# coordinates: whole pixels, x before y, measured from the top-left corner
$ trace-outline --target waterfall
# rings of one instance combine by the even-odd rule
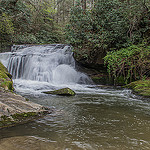
[[[88,76],[76,70],[75,60],[74,59],[72,55],[73,54],[71,48],[71,46],[61,44],[57,44],[55,45],[49,45],[27,46],[13,46],[12,52],[5,53],[1,53],[0,55],[0,59],[5,66],[7,67],[8,71],[12,74],[14,81],[18,81],[19,79],[19,84],[23,81],[27,83],[28,82],[30,81],[30,83],[34,81],[42,83],[41,82],[55,86],[66,85],[85,84],[89,84],[90,80]],[[26,84],[24,83],[23,83],[22,87]]]

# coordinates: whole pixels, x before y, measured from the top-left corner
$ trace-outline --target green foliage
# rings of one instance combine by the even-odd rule
[[[149,23],[149,17],[150,17],[148,5],[149,4],[148,0],[144,2],[140,0],[131,0],[129,4],[127,1],[111,0],[96,0],[92,9],[83,10],[79,1],[74,8],[72,8],[70,17],[70,21],[66,28],[66,42],[73,45],[75,48],[75,52],[83,56],[86,54],[86,59],[92,58],[94,61],[98,54],[102,52],[107,51],[111,49],[118,49],[132,45],[141,42],[146,33],[150,30]]]
[[[116,81],[118,77],[123,76],[126,84],[134,80],[142,79],[146,77],[144,76],[149,76],[150,74],[150,61],[148,57],[149,57],[150,53],[150,46],[146,46],[146,44],[141,44],[139,45],[133,45],[129,47],[120,49],[120,50],[108,52],[106,56],[104,57],[105,63],[107,66],[109,75],[114,78],[114,82],[116,85]]]
[[[58,29],[55,25],[52,17],[56,12],[54,8],[54,4],[49,1],[45,0],[39,1],[34,1],[24,0],[26,1],[19,0],[15,2],[15,1],[2,0],[0,3],[0,39],[1,43],[0,44],[1,48],[5,43],[9,45],[13,43],[16,44],[25,44],[23,43],[30,44],[51,43],[57,43],[61,41],[61,33],[57,33]]]
[[[54,31],[53,32],[44,30],[40,30],[39,32],[35,34],[35,35],[37,39],[38,43],[44,44],[45,43],[49,43],[49,44],[53,43],[57,43],[61,41],[61,33],[57,32],[56,30]]]
[[[14,43],[19,44],[30,44],[38,42],[37,41],[36,37],[31,33],[25,33],[21,34],[16,34],[18,35],[14,36],[13,41]]]
[[[6,90],[14,91],[12,90],[14,90],[13,86],[13,82],[11,81],[3,80],[5,81],[1,82],[0,86],[4,88]]]
[[[128,28],[127,18],[123,15],[123,4],[118,1],[115,0],[111,1],[106,0],[102,1],[103,0],[98,0],[94,7],[92,12],[93,20],[93,25],[96,36],[97,34],[98,40],[97,42],[101,44],[100,46],[101,46],[105,49],[116,47],[119,48],[121,44],[122,45],[124,44],[128,41],[128,37],[126,36],[126,32]]]
[[[2,19],[1,17],[2,21],[0,25],[0,31],[1,31],[8,34],[13,34],[14,30],[13,32],[13,24],[10,17],[8,16],[4,13],[2,13]]]
[[[70,22],[71,23],[66,26],[66,42],[73,45],[75,47],[75,52],[78,52],[76,51],[77,49],[81,49],[84,51],[81,51],[81,55],[88,55],[88,49],[93,45],[90,45],[90,37],[93,35],[89,32],[92,30],[91,20],[91,16],[90,12],[81,8],[80,3],[77,3],[75,7],[73,7],[71,11]],[[85,53],[84,49],[87,49]],[[86,52],[87,54],[85,54]]]
[[[139,81],[132,82],[129,84],[125,86],[125,87],[133,89],[134,92],[138,93],[138,94],[143,96],[150,97],[150,80],[144,80],[146,81],[141,80],[137,80]]]
[[[67,25],[66,30],[68,32],[67,37],[67,41],[71,43],[71,44],[75,46],[85,44],[86,42],[87,37],[86,36],[86,31],[87,33],[90,28],[91,28],[90,21],[90,16],[89,12],[85,10],[85,11],[80,7],[80,3],[78,3],[71,11],[70,24]]]
[[[5,13],[2,13],[1,17],[0,15],[0,36],[1,34],[0,39],[1,42],[7,42],[5,41],[11,42],[12,36],[14,32],[14,29],[13,24],[10,17]]]

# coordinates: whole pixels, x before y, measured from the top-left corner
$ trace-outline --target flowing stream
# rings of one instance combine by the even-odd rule
[[[57,45],[29,46],[31,47],[22,46],[14,47],[13,52],[1,53],[0,55],[0,59],[4,65],[8,68],[9,72],[13,75],[13,79],[16,92],[28,98],[32,101],[51,108],[52,113],[43,118],[27,124],[21,125],[8,129],[0,130],[0,150],[56,150],[132,150],[150,150],[150,99],[143,99],[132,94],[130,90],[110,87],[106,87],[101,85],[93,85],[88,76],[78,71],[74,60],[72,56],[71,47],[66,45],[59,44]],[[74,90],[77,94],[73,97],[66,97],[42,94],[43,91],[59,89],[64,87],[68,87]]]

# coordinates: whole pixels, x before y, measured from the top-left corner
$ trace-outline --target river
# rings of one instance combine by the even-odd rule
[[[16,52],[11,52],[0,55],[1,60],[13,75],[13,79],[16,92],[35,102],[51,108],[52,112],[43,118],[32,122],[7,129],[0,130],[0,150],[58,150],[150,150],[150,100],[135,96],[130,90],[99,85],[93,85],[87,75],[76,70],[76,66],[70,52],[66,52],[66,46],[62,46],[57,47],[57,51],[55,51],[56,45],[51,46],[39,47],[34,48],[34,53],[33,51],[33,47],[28,48],[24,48]],[[42,91],[62,88],[65,87],[71,87],[76,93],[76,95],[72,97],[48,95],[42,93]],[[58,52],[58,49],[64,50],[63,53]],[[50,48],[51,51],[53,46],[53,51],[46,53]],[[55,54],[55,55],[49,54],[55,52]],[[56,57],[56,52],[59,53]],[[45,51],[43,56],[43,50]]]

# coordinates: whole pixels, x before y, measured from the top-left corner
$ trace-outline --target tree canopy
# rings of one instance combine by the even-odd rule
[[[150,2],[147,0],[143,1],[139,0],[130,0],[126,1],[114,0],[95,0],[93,6],[86,9],[83,8],[80,1],[72,8],[70,17],[70,21],[66,29],[66,34],[67,42],[73,45],[77,49],[81,49],[80,53],[86,53],[90,57],[86,59],[90,59],[91,56],[95,56],[101,51],[109,51],[113,49],[118,49],[142,42],[144,38],[145,39],[149,40],[148,37],[150,34]]]

